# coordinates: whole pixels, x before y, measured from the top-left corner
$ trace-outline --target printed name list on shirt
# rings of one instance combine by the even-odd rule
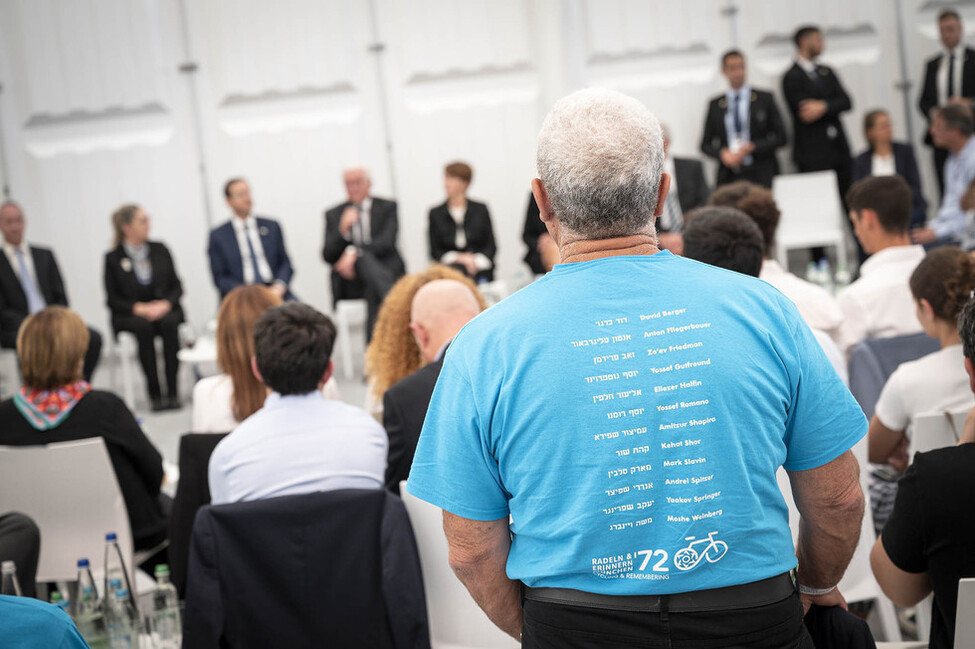
[[[632,315],[616,315],[595,321],[591,337],[568,341],[572,351],[592,358],[592,371],[581,378],[590,391],[591,406],[605,417],[605,429],[592,431],[592,449],[606,466],[601,511],[608,532],[620,536],[621,545],[628,545],[632,531],[657,525],[707,523],[714,531],[698,526],[702,537],[649,534],[642,538],[668,538],[665,548],[632,547],[618,553],[592,558],[592,574],[603,579],[669,580],[671,571],[683,572],[720,561],[729,548],[720,538],[721,496],[709,456],[709,436],[719,420],[712,410],[704,369],[713,364],[701,332],[709,332],[712,323],[697,317],[686,308],[673,308]]]

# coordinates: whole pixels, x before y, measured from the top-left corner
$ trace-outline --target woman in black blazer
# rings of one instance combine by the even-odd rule
[[[472,178],[472,168],[464,162],[455,162],[445,166],[445,186],[447,201],[429,211],[429,231],[430,253],[432,259],[462,271],[477,282],[493,280],[494,262],[496,248],[493,230],[487,206],[467,199],[466,193]]]
[[[927,217],[927,204],[922,192],[919,173],[913,149],[910,144],[894,142],[889,114],[883,110],[874,110],[867,113],[864,119],[864,132],[870,148],[854,158],[852,180],[854,182],[872,175],[899,175],[907,181],[912,193],[912,209],[911,228],[923,227]]]
[[[138,341],[140,363],[145,374],[153,411],[179,408],[177,377],[179,344],[178,327],[184,319],[179,300],[182,294],[182,287],[169,251],[162,243],[149,241],[149,217],[141,207],[132,204],[122,206],[112,216],[115,233],[115,248],[106,254],[104,277],[107,300],[115,333],[125,331],[133,333]],[[163,398],[158,377],[154,339],[157,335],[163,339],[167,395]]]

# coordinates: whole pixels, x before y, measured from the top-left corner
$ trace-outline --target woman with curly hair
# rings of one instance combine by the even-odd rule
[[[483,311],[487,306],[483,297],[477,290],[475,284],[460,271],[440,264],[435,264],[423,272],[410,274],[400,278],[386,296],[379,311],[372,338],[365,355],[365,372],[370,385],[366,400],[366,410],[382,421],[382,397],[386,390],[400,380],[420,368],[424,363],[410,327],[411,307],[414,295],[426,283],[439,279],[450,279],[459,281],[469,286]]]

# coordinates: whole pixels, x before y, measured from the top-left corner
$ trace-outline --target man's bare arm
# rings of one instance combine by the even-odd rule
[[[860,483],[858,462],[851,452],[847,452],[825,465],[810,470],[789,472],[795,502],[801,515],[797,551],[799,565],[798,578],[800,584],[813,589],[823,589],[836,586],[846,570],[858,542],[864,508],[864,499]],[[835,595],[826,595],[823,604],[834,604]],[[805,603],[818,603],[819,597],[807,598]]]
[[[463,518],[443,511],[443,524],[449,547],[449,564],[456,575],[494,624],[517,640],[520,640],[523,619],[520,598],[520,582],[508,578],[505,571],[510,545],[509,522],[508,517],[491,521],[479,521]]]

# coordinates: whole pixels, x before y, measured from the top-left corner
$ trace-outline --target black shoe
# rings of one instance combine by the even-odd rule
[[[166,401],[165,409],[170,410],[180,410],[182,406],[180,399],[176,396],[169,396]]]
[[[151,412],[158,412],[163,411],[167,409],[167,402],[161,397],[155,397],[151,399]]]

